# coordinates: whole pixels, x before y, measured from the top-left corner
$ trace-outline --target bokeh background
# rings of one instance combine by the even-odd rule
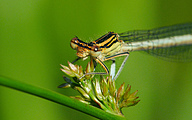
[[[148,29],[175,24],[188,22],[192,22],[192,0],[118,0],[120,1],[112,0],[108,1],[102,0],[86,0],[82,1],[78,0],[60,0],[56,1],[48,0],[0,0],[0,75],[19,80],[31,84],[56,91],[68,96],[79,94],[70,89],[58,89],[57,86],[63,83],[62,74],[59,64],[67,65],[67,61],[73,61],[76,57],[75,51],[71,49],[69,44],[74,35],[87,42],[96,39],[109,31],[113,31],[119,33],[131,30],[144,29]],[[139,90],[140,103],[133,107],[123,109],[126,118],[134,120],[187,120],[192,119],[192,63],[176,63],[162,60],[152,56],[138,52],[132,52],[129,57],[124,69],[117,82],[118,87],[123,82],[132,86],[132,91]],[[43,99],[8,88],[0,86],[0,120],[75,120],[83,120],[87,119],[92,120],[97,119],[80,112]]]

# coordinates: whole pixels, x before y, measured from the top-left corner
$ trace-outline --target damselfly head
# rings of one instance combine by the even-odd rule
[[[72,39],[70,43],[71,48],[76,50],[77,51],[76,55],[77,53],[77,56],[83,58],[89,55],[89,50],[86,48],[88,48],[88,44],[87,43],[82,41],[77,37],[76,37]]]
[[[77,56],[82,58],[86,57],[90,55],[94,57],[96,57],[100,55],[102,50],[100,47],[94,44],[87,43],[82,41],[77,37],[76,37],[72,39],[70,44],[71,48],[77,50]]]

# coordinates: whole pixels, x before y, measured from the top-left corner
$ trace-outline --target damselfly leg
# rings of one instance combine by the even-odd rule
[[[104,61],[108,61],[109,60],[113,61],[111,65],[110,72],[110,74],[113,80],[116,80],[123,68],[128,58],[129,54],[128,52],[124,52],[122,53],[121,53],[114,55],[104,58]],[[104,63],[104,62],[97,58],[92,57],[94,60],[95,61],[100,64],[105,71],[106,72],[92,72],[84,74],[80,79],[86,75],[94,74],[101,75],[107,75],[109,74],[109,70],[108,68]],[[116,74],[115,72],[116,67],[115,62],[115,58],[120,57],[122,56],[126,56],[123,61],[119,69],[118,70]],[[72,62],[73,63],[79,60],[79,58],[76,59]],[[95,65],[94,67],[96,67]]]

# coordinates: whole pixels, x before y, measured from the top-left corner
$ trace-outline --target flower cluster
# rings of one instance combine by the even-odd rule
[[[110,113],[122,115],[121,109],[124,107],[127,107],[135,105],[140,101],[136,95],[138,91],[136,91],[132,93],[130,93],[131,87],[129,84],[126,88],[124,82],[117,91],[115,81],[112,80],[110,76],[105,77],[101,75],[100,78],[96,78],[95,79],[94,74],[88,74],[94,72],[94,66],[92,58],[91,60],[87,65],[85,71],[83,71],[82,66],[75,65],[69,62],[68,63],[68,67],[63,65],[61,65],[62,69],[60,70],[62,71],[70,77],[73,78],[73,83],[70,78],[64,76],[64,79],[66,82],[57,87],[62,88],[68,88],[70,87],[78,91],[81,95],[82,96],[75,96],[71,97],[74,98],[84,103],[93,105],[98,107]]]

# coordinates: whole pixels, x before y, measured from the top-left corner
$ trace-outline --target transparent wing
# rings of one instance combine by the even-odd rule
[[[169,61],[178,62],[191,62],[192,60],[192,46],[190,45],[186,46],[183,46],[171,47],[160,49],[153,49],[149,50],[151,49],[144,51],[148,53],[149,53],[149,54],[161,59]]]
[[[192,34],[192,23],[188,23],[184,24],[176,25],[171,26],[158,28],[149,30],[145,30],[131,31],[118,34],[120,35],[119,39],[122,40],[127,43],[135,42],[148,41],[156,39],[169,38],[173,37],[175,36]],[[149,54],[165,60],[171,61],[182,62],[187,62],[192,61],[192,45],[183,45],[181,46],[173,46],[165,48],[164,47],[156,49],[146,49],[145,52],[149,53]]]

